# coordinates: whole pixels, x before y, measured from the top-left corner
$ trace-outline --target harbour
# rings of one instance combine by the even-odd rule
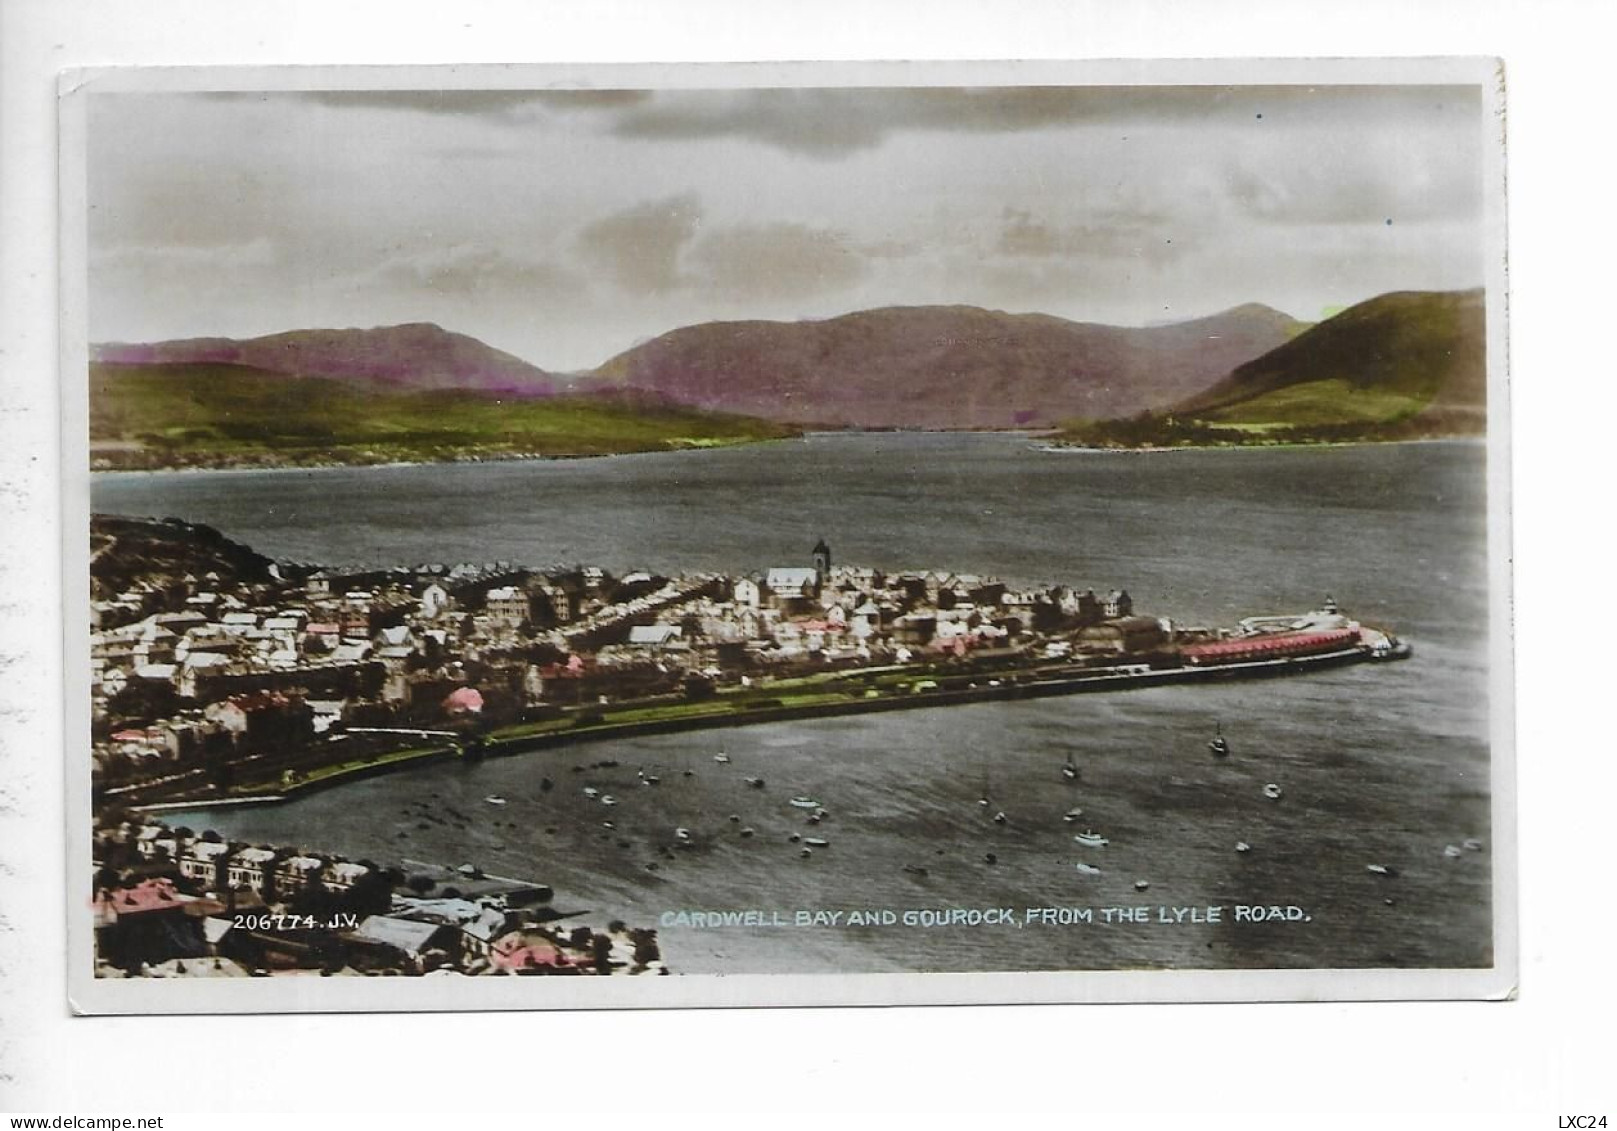
[[[792,559],[817,532],[834,531],[843,558],[893,568],[942,561],[1027,582],[1064,577],[1126,583],[1140,599],[1196,623],[1231,624],[1257,610],[1305,607],[1325,590],[1418,645],[1406,664],[1322,663],[1302,679],[1107,676],[1127,694],[1025,694],[1030,688],[978,688],[945,709],[883,710],[767,720],[738,729],[649,731],[464,764],[452,759],[352,781],[276,804],[171,812],[165,817],[245,839],[305,843],[358,857],[472,860],[498,873],[536,875],[585,906],[638,923],[683,908],[916,906],[919,895],[952,906],[1134,905],[1142,879],[1154,905],[1303,906],[1311,920],[1178,925],[1120,923],[1108,934],[1002,934],[998,928],[662,931],[664,949],[679,972],[1435,966],[1486,965],[1491,877],[1487,849],[1447,858],[1445,846],[1490,838],[1480,448],[1466,443],[1275,451],[1183,451],[1168,459],[1049,461],[1014,437],[882,434],[693,453],[551,464],[273,474],[273,497],[259,498],[255,473],[172,476],[98,476],[96,509],[201,520],[279,557],[364,564],[453,558],[599,562],[625,571],[653,561],[696,571]],[[452,806],[477,819],[419,828],[399,815],[412,805]],[[813,829],[830,842],[807,859],[789,839]],[[786,802],[802,794],[830,813],[818,826]],[[1233,752],[1219,759],[1205,748],[1220,720]],[[1087,824],[1109,844],[1089,851],[1071,840]],[[610,811],[578,792],[585,783],[620,801]],[[693,846],[660,855],[683,827]],[[637,789],[636,768],[662,781]],[[498,497],[495,514],[468,504]]]

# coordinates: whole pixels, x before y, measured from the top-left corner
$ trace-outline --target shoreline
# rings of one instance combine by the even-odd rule
[[[543,733],[500,737],[500,731],[490,733],[471,757],[455,746],[445,745],[379,754],[374,761],[273,787],[276,792],[260,794],[240,793],[214,798],[154,802],[124,806],[133,812],[194,810],[228,806],[275,804],[321,790],[401,770],[455,760],[471,761],[520,755],[586,743],[651,735],[725,729],[781,722],[936,708],[985,702],[1010,701],[1196,683],[1285,677],[1360,663],[1381,663],[1368,648],[1358,646],[1334,652],[1236,663],[1137,670],[1126,665],[1082,674],[1029,681],[1007,680],[986,686],[893,693],[877,698],[853,698],[829,702],[766,706],[740,711],[724,704],[702,703],[689,713],[660,719],[615,722],[609,720]]]
[[[470,466],[490,464],[563,462],[704,451],[801,439],[801,436],[782,436],[695,444],[673,447],[632,449],[619,452],[562,453],[513,453],[487,457],[468,456],[434,460],[322,461],[299,463],[230,464],[222,465],[194,464],[153,467],[90,467],[90,477],[113,475],[151,475],[245,473],[284,473],[352,469],[391,469],[423,467]]]
[[[340,470],[374,470],[503,464],[564,462],[685,453],[816,439],[877,436],[997,436],[1028,439],[1028,450],[1051,454],[1161,454],[1194,451],[1294,450],[1453,444],[1486,446],[1489,437],[1473,435],[1382,440],[1349,440],[1306,442],[1185,444],[1176,446],[1116,447],[1050,441],[1032,442],[1045,432],[1021,429],[994,430],[972,429],[885,429],[873,430],[805,431],[801,435],[665,448],[651,448],[617,452],[566,454],[515,454],[490,457],[364,462],[321,461],[313,463],[209,466],[202,465],[126,468],[89,468],[91,479],[107,476],[282,473]]]
[[[1230,443],[1216,443],[1134,447],[1094,445],[1053,441],[1030,445],[1031,450],[1054,454],[1082,453],[1093,454],[1162,454],[1193,451],[1238,450],[1289,450],[1455,444],[1487,446],[1488,436],[1459,435],[1442,437],[1426,437],[1384,440],[1363,439],[1353,440]]]

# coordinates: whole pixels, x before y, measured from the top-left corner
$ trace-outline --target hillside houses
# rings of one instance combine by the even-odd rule
[[[424,974],[437,971],[467,975],[554,974],[666,974],[655,931],[613,924],[594,928],[552,908],[548,885],[488,875],[468,864],[455,869],[418,865],[408,880],[402,871],[282,846],[230,844],[207,831],[200,837],[153,822],[101,828],[95,842],[94,927],[99,976],[326,972],[348,974]],[[164,846],[181,845],[176,855]]]

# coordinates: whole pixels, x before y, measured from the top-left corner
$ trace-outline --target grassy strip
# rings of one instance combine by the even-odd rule
[[[91,366],[90,430],[93,454],[110,466],[304,465],[326,463],[432,462],[466,458],[561,457],[706,448],[793,436],[795,429],[768,421],[650,401],[636,402],[573,397],[511,398],[466,391],[408,391],[286,376],[230,365]]]

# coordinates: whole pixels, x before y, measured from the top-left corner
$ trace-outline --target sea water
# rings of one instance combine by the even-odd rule
[[[466,864],[555,886],[558,907],[658,928],[670,965],[688,973],[1487,965],[1491,946],[1484,448],[1467,442],[1149,453],[1045,452],[1020,435],[834,434],[728,449],[566,461],[305,470],[97,474],[92,489],[96,511],[202,521],[272,557],[355,567],[493,561],[738,574],[806,562],[822,536],[839,563],[991,574],[1011,582],[1129,590],[1138,611],[1196,625],[1313,608],[1329,593],[1352,615],[1413,641],[1410,662],[1334,669],[1296,678],[953,707],[636,739],[394,774],[273,806],[224,808],[172,818],[231,836],[394,863]],[[787,800],[805,793],[829,813],[817,826]],[[1204,745],[1220,723],[1234,752],[1213,760]],[[619,799],[610,810],[581,792],[586,784]],[[1090,828],[1109,842],[1093,849],[1072,840]],[[1060,773],[1069,753],[1081,768],[1075,783]],[[657,787],[638,787],[637,768],[661,778]],[[802,855],[806,835],[829,842]],[[1471,839],[1483,849],[1444,854]]]

